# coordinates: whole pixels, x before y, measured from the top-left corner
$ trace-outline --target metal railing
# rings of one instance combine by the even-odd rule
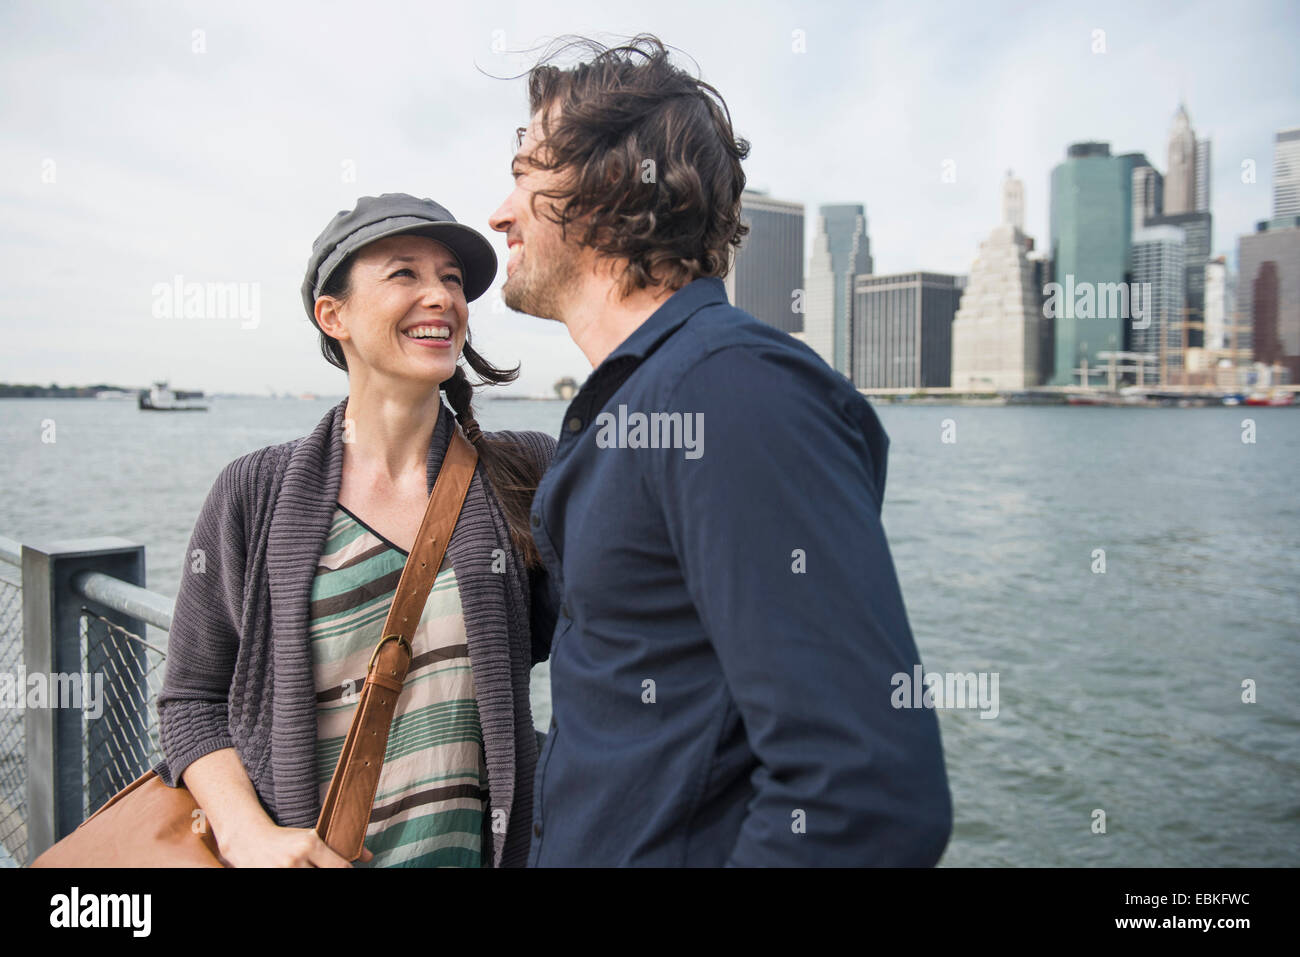
[[[16,713],[0,710],[0,866],[12,866],[26,855],[26,779],[24,771],[24,739],[22,721],[17,719]],[[15,676],[23,659],[21,568],[20,546],[8,539],[0,538],[0,675]]]
[[[146,625],[170,631],[173,601],[143,588],[145,569],[144,547],[120,538],[86,539],[28,546],[0,536],[0,866],[24,866],[71,830],[114,794],[159,761],[156,708],[166,651],[146,638]]]

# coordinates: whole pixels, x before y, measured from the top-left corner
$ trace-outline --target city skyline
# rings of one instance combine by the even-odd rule
[[[162,11],[126,4],[111,16],[92,6],[49,9],[10,5],[0,14],[6,83],[0,128],[0,205],[5,211],[3,274],[9,294],[0,315],[0,381],[66,383],[171,381],[179,387],[220,391],[341,393],[347,380],[323,362],[296,294],[311,239],[333,213],[363,195],[400,189],[434,197],[480,231],[508,188],[509,134],[526,113],[523,83],[496,79],[525,69],[531,58],[508,55],[570,30],[611,39],[648,29],[691,56],[726,98],[738,130],[755,146],[745,168],[750,185],[806,207],[805,265],[817,230],[811,216],[821,205],[862,204],[877,275],[913,271],[966,274],[998,215],[998,186],[1007,167],[1026,183],[1027,233],[1046,243],[1050,171],[1070,143],[1102,139],[1118,153],[1143,151],[1163,172],[1171,116],[1184,103],[1199,139],[1212,140],[1213,255],[1225,255],[1236,270],[1237,238],[1271,213],[1273,135],[1296,124],[1300,70],[1291,51],[1300,13],[1290,4],[1262,4],[1249,22],[1219,19],[1217,6],[1099,4],[1085,13],[1012,5],[950,14],[895,5],[806,11],[759,3],[742,21],[678,3],[647,10],[572,3],[536,11],[499,7],[434,13],[377,4],[359,21],[345,8],[326,5],[305,32],[301,7],[253,12],[197,3]],[[560,325],[493,309],[495,289],[470,308],[475,345],[500,366],[525,360],[515,393],[543,394],[564,374],[583,380],[591,368]],[[256,327],[224,315],[188,321],[154,318],[153,289],[183,282],[256,284],[261,304]],[[437,38],[441,56],[417,62],[420,37]],[[402,32],[396,36],[384,11],[401,12]],[[1246,160],[1254,161],[1255,183],[1240,182]],[[194,52],[194,30],[203,30],[204,52]],[[505,261],[499,234],[488,234]]]

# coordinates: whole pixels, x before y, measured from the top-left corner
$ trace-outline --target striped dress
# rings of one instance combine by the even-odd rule
[[[365,843],[375,856],[365,867],[483,866],[483,828],[489,781],[456,576],[445,556],[413,638],[413,658],[394,716]],[[340,504],[336,510],[311,588],[310,633],[317,707],[316,772],[323,802],[355,712],[370,658],[381,634],[407,554],[371,530]]]

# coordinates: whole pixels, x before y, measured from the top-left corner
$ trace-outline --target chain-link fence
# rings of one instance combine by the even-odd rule
[[[27,853],[26,820],[25,730],[21,709],[0,705],[0,867],[26,862]],[[21,575],[19,568],[0,561],[0,676],[9,676],[12,682],[19,673],[24,660]],[[21,690],[14,687],[15,699]]]
[[[97,686],[82,693],[89,707],[83,707],[83,793],[85,797],[84,816],[88,816],[129,783],[153,766],[160,758],[156,700],[162,681],[165,652],[158,646],[83,606],[81,622],[82,646],[82,673]]]

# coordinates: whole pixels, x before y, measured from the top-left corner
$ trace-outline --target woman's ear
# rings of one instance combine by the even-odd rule
[[[327,335],[338,340],[344,340],[350,338],[348,331],[340,316],[340,301],[331,296],[321,296],[316,300],[314,310],[316,321],[320,329]]]

